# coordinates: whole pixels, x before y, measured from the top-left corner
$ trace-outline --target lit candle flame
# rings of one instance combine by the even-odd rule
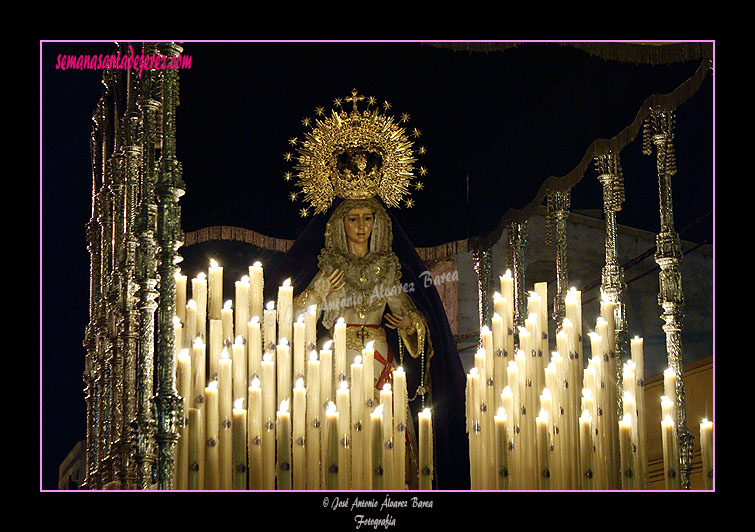
[[[266,305],[266,309],[269,311],[271,311],[275,309],[275,302],[273,301],[269,301]]]
[[[333,340],[328,340],[323,344],[323,348],[322,350],[326,351],[330,351],[333,343]]]
[[[252,267],[256,269],[260,269],[262,266],[261,262],[259,261],[255,261]]]
[[[391,384],[389,383],[385,383],[383,387],[383,391],[390,392],[391,390]]]
[[[220,358],[225,360],[229,359],[229,356],[228,351],[226,347],[223,347],[220,354]]]
[[[296,380],[295,387],[298,388],[303,388],[304,386],[304,382],[303,378],[299,378]]]
[[[193,346],[196,348],[201,348],[205,345],[204,344],[201,337],[199,336],[198,336],[194,339],[193,344]]]
[[[502,295],[502,294],[496,291],[493,296],[494,302],[498,302],[504,299],[505,299]]]
[[[373,415],[378,416],[382,416],[383,412],[383,404],[379,405],[373,410]]]
[[[243,275],[240,280],[241,283],[244,284],[250,284],[250,279],[248,275]]]
[[[207,387],[213,389],[217,390],[218,386],[218,382],[215,380],[214,380],[210,382]]]
[[[191,299],[187,302],[187,307],[192,307],[190,308],[195,309],[197,308],[197,304],[195,300]]]
[[[309,358],[311,362],[316,362],[318,359],[318,354],[316,350],[312,350],[310,353],[310,357]]]
[[[232,308],[232,304],[233,304],[232,300],[226,300],[224,304],[224,309],[227,310],[231,310]]]
[[[300,324],[304,323],[305,318],[304,314],[300,314],[297,318],[297,323],[301,323]]]
[[[259,316],[253,316],[250,320],[249,324],[250,323],[253,325],[258,325],[260,320]]]
[[[366,345],[366,349],[371,351],[374,350],[374,341],[368,341]]]
[[[362,358],[360,355],[356,355],[358,356],[355,356],[353,364],[355,365],[359,365],[362,364]]]
[[[279,413],[286,413],[288,412],[289,404],[287,399],[285,399],[281,401],[279,409]]]
[[[252,378],[250,385],[251,388],[260,388],[260,382],[259,378],[255,376],[256,377]]]
[[[348,381],[344,380],[342,380],[339,385],[339,389],[342,390],[348,390]]]
[[[200,272],[197,276],[196,278],[199,280],[205,280],[206,278],[206,274],[204,272]]]
[[[243,398],[239,398],[234,401],[234,410],[243,410],[244,400]]]
[[[289,278],[283,282],[282,286],[287,288],[290,287],[291,283],[291,279]]]
[[[326,414],[331,414],[331,415],[337,412],[335,403],[331,401],[328,401],[326,409]]]
[[[281,337],[279,343],[279,347],[287,347],[289,344],[288,339],[285,337]]]
[[[211,258],[210,261],[210,267],[213,269],[217,269],[219,266],[218,262],[213,258]]]

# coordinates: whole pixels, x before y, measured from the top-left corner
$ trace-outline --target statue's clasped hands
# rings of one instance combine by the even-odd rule
[[[406,308],[402,304],[401,309],[402,313],[399,315],[388,313],[385,315],[386,323],[386,327],[393,329],[400,329],[405,330],[411,328],[411,319],[408,312]]]

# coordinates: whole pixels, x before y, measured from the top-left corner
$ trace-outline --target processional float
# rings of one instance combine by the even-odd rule
[[[406,423],[401,371],[394,372],[394,387],[380,391],[382,402],[365,407],[365,360],[346,368],[330,358],[330,349],[314,350],[312,315],[280,324],[274,316],[290,297],[282,286],[276,307],[262,308],[262,265],[251,264],[248,277],[237,280],[235,300],[223,307],[222,266],[211,264],[208,273],[192,280],[192,300],[187,300],[187,281],[178,268],[182,240],[180,198],[186,189],[176,151],[176,111],[179,101],[178,70],[144,70],[139,77],[114,68],[103,72],[103,95],[95,110],[91,142],[93,180],[92,215],[86,229],[90,257],[90,319],[85,334],[86,361],[84,374],[87,414],[85,489],[402,489],[409,483],[395,466],[393,477],[373,474],[399,455],[386,452],[386,438]],[[567,289],[565,228],[569,209],[569,188],[547,192],[549,239],[556,249],[556,286],[552,316],[548,316],[547,288],[540,284],[528,297],[524,289],[524,252],[527,235],[526,218],[507,224],[511,270],[500,277],[501,291],[493,296],[490,246],[480,242],[473,250],[480,305],[480,345],[467,381],[467,417],[472,489],[647,489],[647,462],[644,427],[642,339],[628,340],[623,297],[626,285],[616,259],[616,212],[620,210],[624,187],[618,149],[595,150],[594,161],[603,190],[606,225],[606,264],[603,270],[601,315],[590,337],[592,360],[584,361],[580,294]],[[681,307],[680,242],[673,225],[671,179],[675,172],[673,144],[674,95],[654,99],[639,117],[644,125],[643,152],[649,155],[656,146],[661,225],[655,258],[661,269],[659,303],[662,308],[670,369],[664,375],[663,436],[666,489],[689,489],[692,442],[687,426],[681,358]],[[427,410],[419,414],[419,489],[432,488],[432,418]],[[712,488],[712,424],[704,419],[701,430],[705,486]],[[146,44],[143,52],[174,57],[184,50],[176,43]],[[306,382],[326,384],[315,398]],[[548,338],[548,320],[556,321],[556,339]],[[315,187],[301,191],[312,198],[325,190]],[[354,91],[348,99],[356,110],[361,97]],[[263,383],[276,380],[276,396]],[[343,387],[333,375],[350,375]],[[358,442],[361,453],[346,453]],[[408,182],[397,181],[395,187],[404,190]],[[406,131],[393,123],[402,140]],[[334,338],[336,358],[342,345]]]

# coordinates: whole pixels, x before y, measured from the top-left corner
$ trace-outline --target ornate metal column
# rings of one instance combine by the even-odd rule
[[[98,382],[100,323],[100,303],[102,296],[101,262],[102,258],[101,249],[102,228],[100,224],[101,209],[100,190],[103,177],[103,158],[100,149],[103,143],[105,118],[103,97],[98,103],[93,116],[93,128],[90,138],[90,151],[92,167],[92,206],[91,217],[86,228],[87,246],[90,256],[90,277],[89,322],[86,328],[83,344],[86,350],[85,368],[83,378],[85,385],[86,421],[86,474],[82,487],[86,489],[98,489],[100,457],[99,452],[99,425],[100,399]]]
[[[685,390],[683,378],[681,341],[683,296],[681,274],[679,268],[682,254],[678,234],[674,231],[671,177],[676,174],[675,154],[673,144],[673,134],[674,116],[673,111],[657,108],[652,110],[644,125],[643,152],[649,156],[652,152],[650,141],[655,145],[659,190],[660,220],[660,231],[656,238],[656,247],[655,260],[660,268],[658,301],[663,310],[661,317],[665,322],[663,329],[666,335],[666,346],[669,365],[674,370],[676,377],[676,403],[677,417],[676,422],[680,451],[680,484],[683,489],[690,489],[692,442],[692,436],[687,427]]]
[[[615,394],[616,412],[609,416],[612,437],[611,452],[616,469],[612,472],[614,485],[620,487],[621,474],[618,468],[618,451],[619,445],[617,423],[623,416],[623,364],[627,354],[626,317],[624,302],[624,295],[626,287],[622,269],[617,261],[617,235],[616,212],[620,210],[625,197],[623,176],[618,154],[610,152],[595,157],[598,179],[602,186],[604,210],[606,263],[602,270],[601,294],[603,299],[614,304],[614,343],[613,350],[610,354],[610,365],[614,367],[615,384],[609,383],[609,389]]]
[[[157,206],[155,196],[155,147],[157,136],[157,121],[161,105],[157,99],[159,87],[154,71],[144,71],[141,86],[139,104],[143,114],[143,143],[144,149],[142,163],[141,201],[137,222],[138,244],[136,258],[136,276],[139,287],[137,292],[139,319],[139,337],[137,359],[137,410],[134,430],[136,437],[137,485],[139,489],[147,489],[155,480],[153,473],[155,463],[155,419],[152,401],[154,390],[154,354],[155,340],[154,317],[157,306],[157,244],[155,238],[157,219]],[[144,44],[145,55],[154,53],[154,46]]]
[[[178,438],[178,422],[182,417],[182,400],[177,392],[175,378],[176,360],[173,318],[176,311],[175,264],[181,261],[177,251],[182,244],[181,215],[178,201],[186,189],[182,179],[182,168],[176,157],[176,108],[179,103],[178,92],[178,71],[174,69],[161,70],[162,90],[162,142],[155,189],[157,202],[157,239],[160,250],[158,272],[160,285],[158,308],[157,369],[158,387],[155,399],[157,426],[156,440],[158,447],[157,478],[159,489],[172,489],[174,484],[175,449]],[[182,47],[174,43],[161,43],[158,47],[161,54],[172,57],[183,52]]]
[[[515,338],[518,344],[518,327],[523,327],[526,319],[526,295],[524,289],[524,280],[525,276],[524,265],[524,252],[527,236],[527,221],[522,222],[512,222],[508,227],[508,253],[510,254],[508,262],[511,266],[513,282],[514,299],[513,312],[514,330]]]
[[[548,193],[547,201],[546,245],[554,245],[556,261],[556,293],[554,297],[553,313],[552,317],[555,321],[557,330],[561,328],[562,321],[565,316],[565,299],[567,292],[568,277],[566,253],[566,224],[570,207],[570,191],[562,192],[556,192]],[[555,241],[552,239],[555,232]]]
[[[492,266],[492,252],[489,248],[484,250],[476,250],[472,252],[474,267],[477,274],[478,284],[478,302],[480,325],[480,329],[484,325],[490,325],[492,317],[491,307],[492,303],[490,290],[491,284],[490,274]]]
[[[104,486],[113,480],[114,456],[111,452],[111,446],[113,439],[113,424],[112,407],[113,403],[112,362],[114,355],[116,335],[114,321],[117,308],[117,304],[114,288],[113,212],[112,165],[109,158],[116,143],[114,131],[115,116],[114,87],[116,83],[113,71],[107,71],[102,74],[105,87],[106,105],[103,111],[105,117],[106,133],[101,149],[103,158],[103,179],[99,194],[101,205],[98,223],[101,227],[100,260],[101,299],[99,303],[97,320],[98,342],[98,356],[96,384],[100,398],[98,415],[99,421],[98,438],[100,462],[98,470],[98,484]]]

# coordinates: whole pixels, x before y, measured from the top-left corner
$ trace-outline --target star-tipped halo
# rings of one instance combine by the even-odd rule
[[[316,120],[304,119],[301,124],[312,127],[302,138],[289,140],[298,153],[295,158],[289,153],[284,156],[286,161],[295,160],[293,176],[303,200],[309,206],[300,210],[301,216],[308,216],[310,207],[314,214],[324,212],[336,197],[348,199],[379,197],[389,207],[414,206],[410,197],[410,186],[422,191],[422,184],[414,185],[415,172],[426,175],[425,167],[416,168],[416,153],[424,154],[425,148],[415,149],[411,139],[420,137],[421,133],[416,127],[409,133],[404,124],[409,121],[410,115],[403,112],[399,120],[385,113],[392,106],[387,100],[379,107],[374,96],[363,96],[354,88],[349,96],[334,98],[334,107],[328,115],[321,106],[315,109]]]

